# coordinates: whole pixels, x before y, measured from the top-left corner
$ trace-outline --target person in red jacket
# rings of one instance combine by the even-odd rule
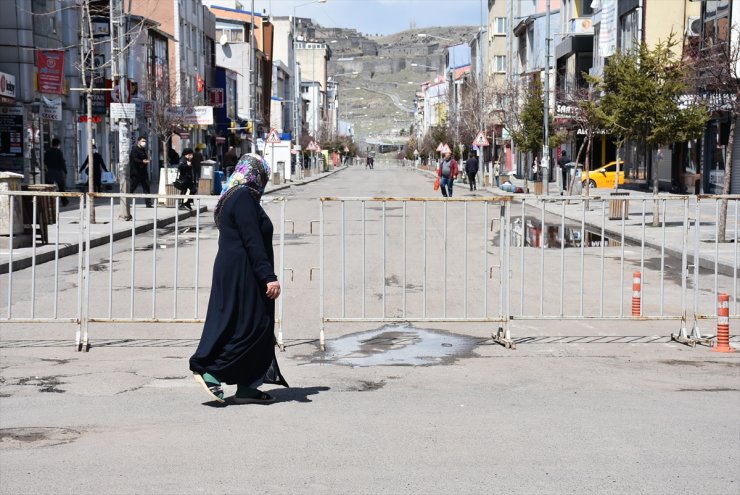
[[[441,192],[444,197],[452,197],[453,193],[453,186],[454,180],[457,176],[458,172],[458,164],[452,157],[450,152],[447,152],[437,168],[437,174],[440,179],[440,188]]]

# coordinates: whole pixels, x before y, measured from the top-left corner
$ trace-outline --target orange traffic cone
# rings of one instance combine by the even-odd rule
[[[729,344],[729,295],[723,293],[718,295],[717,328],[716,345],[711,350],[715,352],[729,353],[736,352]]]
[[[634,272],[633,277],[633,283],[632,306],[632,316],[637,317],[641,316],[641,272]]]

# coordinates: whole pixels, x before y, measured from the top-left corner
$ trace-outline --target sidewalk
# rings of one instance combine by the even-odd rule
[[[726,243],[715,244],[718,217],[716,206],[719,202],[703,196],[690,196],[688,214],[689,223],[688,236],[685,240],[683,230],[685,215],[683,196],[660,192],[658,199],[665,200],[665,216],[659,227],[652,227],[653,211],[653,196],[651,192],[628,190],[619,190],[629,196],[628,218],[624,220],[624,235],[626,243],[640,247],[644,236],[645,247],[660,250],[664,244],[666,256],[681,258],[686,244],[689,265],[693,265],[693,256],[696,250],[694,221],[697,215],[696,204],[699,197],[700,240],[699,245],[700,267],[714,273],[716,260],[718,273],[729,276],[735,276],[740,265],[740,251],[737,240],[739,228],[736,211],[740,212],[740,197],[729,201],[727,218]],[[590,231],[600,233],[603,224],[606,237],[621,241],[623,219],[609,220],[609,202],[613,189],[592,189],[584,216],[585,201],[579,196],[563,208],[563,199],[555,183],[550,183],[548,195],[539,196],[508,193],[495,186],[484,188],[489,193],[496,196],[506,196],[526,201],[532,209],[530,215],[544,206],[549,218],[553,215],[558,217],[554,225],[559,225],[563,214],[568,225],[580,227],[585,217],[585,227]],[[467,193],[467,184],[456,183],[456,191]],[[515,179],[511,182],[516,186],[523,187],[524,180]],[[435,173],[429,170],[418,170],[433,177]],[[645,225],[643,236],[643,204]],[[660,207],[662,212],[663,205],[661,200]]]
[[[140,197],[137,205],[131,204],[131,213],[136,220],[125,221],[118,218],[120,205],[117,197],[113,203],[113,221],[111,225],[111,211],[110,198],[97,198],[95,210],[97,223],[91,225],[90,244],[95,247],[119,240],[152,230],[155,225],[155,212],[157,229],[196,216],[197,211],[185,211],[167,207],[161,203],[156,208],[145,208],[143,201]],[[49,225],[49,242],[42,245],[37,239],[35,261],[36,265],[55,260],[57,246],[59,258],[79,253],[82,241],[79,224],[80,220],[80,210],[77,200],[72,200],[69,206],[62,208],[59,214],[59,224]],[[278,185],[267,184],[265,194],[268,195],[295,186],[301,186],[329,176],[345,168],[341,167],[306,178]],[[12,249],[12,263],[14,272],[29,267],[33,264],[34,246]],[[192,197],[200,200],[199,212],[212,211],[218,200],[218,195]],[[8,273],[10,262],[10,250],[3,247],[0,251],[0,274]]]

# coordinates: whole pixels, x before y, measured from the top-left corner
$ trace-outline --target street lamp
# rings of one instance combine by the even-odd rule
[[[300,79],[298,76],[298,64],[296,51],[297,45],[296,39],[297,35],[297,19],[296,12],[298,8],[316,3],[326,3],[328,0],[312,0],[312,1],[297,5],[293,8],[293,55],[294,59],[293,68],[293,76],[295,80],[294,85],[294,112],[294,126],[295,144],[296,148],[300,146],[300,125],[298,119],[301,105],[298,104],[302,99],[300,95]],[[303,172],[303,165],[301,162],[301,176]],[[297,156],[296,154],[296,161],[298,161]]]

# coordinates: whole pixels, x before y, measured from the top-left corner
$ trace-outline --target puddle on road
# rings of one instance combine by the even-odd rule
[[[458,358],[471,357],[477,342],[475,338],[456,335],[440,331],[417,328],[407,325],[398,326],[385,326],[379,329],[353,334],[328,341],[326,353],[322,353],[312,362],[363,367],[368,366],[425,366],[453,364]]]

